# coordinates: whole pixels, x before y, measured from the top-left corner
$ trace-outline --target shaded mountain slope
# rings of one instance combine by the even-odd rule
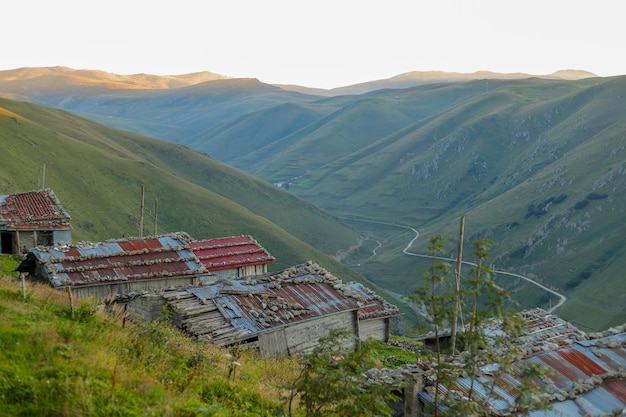
[[[53,189],[72,217],[74,240],[101,240],[129,235],[137,235],[141,184],[145,184],[146,194],[145,234],[152,234],[154,226],[152,200],[158,201],[158,233],[183,230],[198,238],[243,234],[251,234],[278,259],[277,268],[316,258],[349,277],[358,277],[321,252],[332,254],[355,243],[358,237],[355,233],[314,206],[266,183],[182,146],[105,127],[62,111],[44,108],[30,104],[0,99],[0,139],[3,162],[0,167],[0,185],[2,194],[46,187]]]
[[[336,214],[360,216],[419,227],[426,231],[413,250],[423,253],[430,233],[457,234],[459,215],[467,215],[466,232],[469,240],[485,235],[499,244],[493,254],[497,266],[534,276],[544,283],[565,292],[572,299],[557,313],[585,327],[600,328],[622,323],[626,318],[624,298],[626,283],[620,271],[626,264],[626,226],[623,221],[626,202],[626,110],[622,105],[626,92],[626,76],[565,83],[542,81],[502,87],[390,135],[303,178],[291,190]],[[539,298],[531,302],[549,304],[549,298]],[[521,300],[526,296],[516,291]]]
[[[188,146],[211,155],[220,160],[225,161],[246,157],[247,155],[276,142],[298,130],[322,118],[335,108],[293,103],[288,102],[231,119],[202,134]]]
[[[345,260],[378,284],[398,294],[412,290],[422,269],[401,252],[411,238],[409,231],[391,232],[394,223],[419,228],[422,235],[411,250],[422,253],[430,233],[457,234],[459,215],[466,214],[466,235],[469,239],[484,235],[501,244],[492,252],[496,266],[531,275],[564,293],[570,298],[556,313],[584,328],[600,329],[626,321],[622,272],[626,267],[624,228],[626,145],[626,77],[586,78],[592,74],[564,72],[551,77],[514,79],[448,80],[400,89],[381,89],[364,94],[324,97],[320,94],[298,94],[250,80],[220,80],[174,90],[116,91],[84,98],[72,111],[90,111],[90,117],[108,118],[109,111],[120,111],[110,119],[126,129],[159,132],[156,136],[183,139],[204,152],[268,181],[288,181],[292,192],[334,215],[381,222],[379,227],[354,225],[371,238]],[[148,154],[152,163],[202,187],[212,178],[222,184],[237,184],[242,180],[223,175],[218,163],[205,170],[196,167],[195,159],[172,144],[168,157]],[[549,295],[525,289],[519,281],[512,280],[507,284],[523,305],[549,307]],[[239,203],[252,204],[254,193],[235,193]],[[116,142],[115,152],[128,153],[131,141],[124,145]],[[217,192],[226,197],[235,185],[224,186]],[[279,212],[269,209],[274,223],[279,223]],[[271,199],[279,198],[265,188],[258,188]],[[323,239],[305,239],[323,245]]]

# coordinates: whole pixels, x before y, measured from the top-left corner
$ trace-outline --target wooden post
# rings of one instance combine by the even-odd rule
[[[154,204],[154,232],[153,236],[157,237],[158,215],[158,201],[159,200],[155,199]]]
[[[141,194],[140,215],[139,234],[139,238],[143,238],[143,230],[144,210],[144,205],[145,187],[143,183],[141,186]]]
[[[25,277],[23,272],[20,272],[21,286],[22,290],[23,300],[26,301],[26,290]]]
[[[128,314],[127,311],[128,307],[128,303],[125,303],[123,311],[122,327],[125,328],[127,318]]]
[[[461,276],[462,254],[464,230],[464,226],[465,216],[462,214],[460,222],[460,227],[458,245],[458,249],[455,276],[456,280],[455,285],[455,301],[451,326],[451,352],[453,355],[456,351],[456,340],[458,317],[460,306],[460,290]]]
[[[71,318],[74,319],[75,315],[75,311],[74,304],[73,295],[71,286],[68,286],[67,289],[69,296],[70,305],[71,313]]]
[[[424,417],[424,405],[419,397],[420,392],[424,389],[424,377],[422,369],[415,371],[405,371],[406,384],[403,395],[404,399],[404,404],[403,417]]]

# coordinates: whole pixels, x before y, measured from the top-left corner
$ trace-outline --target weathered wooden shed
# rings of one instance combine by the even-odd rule
[[[36,246],[50,246],[59,244],[63,242],[71,243],[71,230],[70,217],[52,190],[45,189],[43,190],[25,192],[0,196],[0,253],[21,254]]]
[[[79,298],[90,296],[102,301],[117,294],[196,285],[207,271],[186,243],[190,239],[186,233],[174,233],[157,237],[137,238],[127,238],[97,243],[84,242],[74,245],[63,245],[32,248],[18,267],[18,271],[28,274],[31,278],[49,283],[56,288],[71,288],[74,295]]]
[[[246,235],[236,236],[224,237],[206,240],[189,242],[189,246],[207,270],[211,272],[210,280],[225,278],[233,278],[263,274],[267,273],[267,265],[276,261],[252,236]]]
[[[384,341],[389,337],[390,319],[400,314],[397,307],[388,303],[372,291],[357,283],[346,284],[315,263],[308,262],[277,273],[229,280],[225,279],[181,290],[162,292],[160,301],[150,294],[150,303],[157,303],[155,308],[145,309],[147,295],[140,296],[129,302],[131,311],[143,310],[141,314],[146,318],[146,311],[159,311],[165,304],[171,311],[172,322],[192,337],[222,346],[243,343],[256,347],[265,356],[291,355],[308,352],[315,347],[320,337],[328,335],[331,329],[342,328],[356,335],[347,348],[353,348],[358,338],[365,339],[372,337]]]

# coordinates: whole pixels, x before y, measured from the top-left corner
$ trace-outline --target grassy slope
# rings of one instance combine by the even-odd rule
[[[4,416],[146,416],[181,417],[202,416],[229,417],[235,415],[244,417],[283,416],[288,414],[287,395],[293,382],[300,375],[302,363],[296,358],[262,358],[254,351],[239,347],[225,349],[195,342],[171,326],[163,322],[141,323],[124,321],[120,311],[105,312],[88,299],[79,300],[72,317],[67,295],[48,286],[26,281],[26,296],[24,300],[20,282],[12,271],[18,264],[18,258],[0,254],[0,380],[0,414]],[[381,366],[398,366],[403,363],[415,363],[417,352],[379,343],[374,352]],[[293,417],[305,415],[295,400],[293,408]],[[229,370],[235,359],[239,365],[234,375],[229,375]]]
[[[250,233],[278,259],[275,269],[313,258],[347,280],[358,279],[356,274],[321,253],[320,249],[329,253],[356,243],[356,234],[316,208],[273,187],[181,146],[111,129],[63,112],[23,103],[2,100],[0,110],[0,139],[3,149],[3,163],[0,167],[0,185],[4,194],[42,187],[42,173],[45,165],[45,187],[52,188],[72,217],[75,240],[99,240],[137,234],[141,183],[146,185],[146,234],[153,234],[152,202],[158,198],[159,233],[183,230],[198,238]],[[316,249],[293,236],[308,240]],[[239,203],[227,197],[242,198]]]
[[[302,176],[307,171],[316,170],[361,150],[377,140],[403,128],[416,121],[437,113],[446,108],[480,94],[484,91],[484,83],[477,82],[469,84],[432,85],[403,90],[383,90],[360,96],[349,96],[320,100],[312,104],[321,108],[334,108],[333,112],[326,117],[308,125],[288,136],[278,138],[273,142],[269,142],[264,146],[233,159],[225,159],[226,162],[262,178],[273,181]],[[242,137],[249,137],[253,132],[247,128],[247,119],[252,116],[239,117],[238,129],[233,129],[231,140]],[[266,118],[260,121],[261,126],[275,123],[276,118]],[[209,149],[215,149],[210,138],[202,145]],[[220,141],[226,141],[228,137],[220,137]],[[222,158],[221,154],[215,153],[218,158]]]
[[[17,261],[3,255],[0,259],[0,304],[0,414],[15,416],[47,415],[62,416],[146,416],[195,416],[200,415],[223,416],[261,416],[282,415],[284,407],[281,391],[298,374],[296,361],[288,359],[264,359],[249,351],[243,351],[235,381],[228,379],[229,361],[226,356],[227,350],[195,343],[179,332],[162,323],[140,324],[129,322],[123,325],[120,316],[106,314],[88,300],[82,300],[75,308],[75,319],[71,318],[68,300],[64,293],[42,285],[27,283],[27,300],[23,300],[19,281],[4,274],[16,266]]]
[[[355,213],[376,219],[380,218],[421,227],[432,233],[457,234],[459,215],[467,214],[466,235],[470,240],[484,234],[500,244],[493,252],[497,266],[526,273],[565,292],[573,300],[557,313],[585,328],[601,329],[626,321],[622,294],[626,292],[618,267],[625,262],[623,217],[625,177],[624,134],[626,130],[620,98],[625,90],[626,81],[623,77],[603,80],[524,86],[496,91],[430,120],[418,123],[411,129],[391,135],[354,155],[313,175],[308,189],[302,192],[303,196],[336,213]],[[397,248],[387,261],[390,269],[398,272],[412,267],[400,250],[406,241],[398,238]],[[529,206],[566,194],[566,201],[548,204],[546,215],[526,217]],[[573,207],[592,192],[609,195],[607,199],[593,200],[582,210]],[[538,294],[517,291],[520,301],[536,306]],[[427,239],[420,239],[416,251],[423,252]],[[407,287],[399,280],[394,290]],[[550,300],[543,298],[542,305],[547,308]],[[374,267],[381,275],[385,270]]]
[[[202,132],[189,146],[194,149],[207,153],[222,161],[229,161],[255,151],[306,126],[323,117],[332,110],[319,106],[300,104],[289,102],[231,119],[210,130]]]
[[[527,271],[561,288],[591,268],[593,278],[566,290],[573,299],[595,283],[613,281],[621,258],[610,245],[624,246],[612,237],[621,202],[616,194],[585,211],[563,214],[600,184],[606,184],[601,168],[611,167],[606,176],[618,190],[621,170],[619,149],[624,129],[616,120],[623,119],[620,92],[623,88],[623,76],[612,79],[596,79],[573,82],[557,82],[542,80],[504,81],[484,80],[465,83],[439,84],[391,92],[379,91],[365,97],[340,97],[320,101],[322,105],[342,103],[352,110],[356,100],[378,97],[411,111],[418,122],[347,155],[337,152],[336,160],[301,180],[301,195],[336,214],[357,214],[375,219],[385,219],[439,231],[454,231],[460,214],[468,213],[468,233],[475,236],[484,233],[501,243],[495,254],[500,265]],[[275,167],[259,162],[268,174],[287,168],[290,174],[310,168],[310,161],[298,156],[303,147],[284,147],[285,151],[299,149],[295,155],[272,152],[265,162],[280,161]],[[556,212],[547,217],[523,219],[528,206],[558,195],[562,190],[569,195],[567,202],[550,206]],[[624,312],[606,311],[593,317],[582,317],[594,328],[622,319]],[[347,120],[334,126],[319,126],[314,132],[327,131],[320,139],[335,137],[333,129],[359,130]],[[573,149],[588,139],[591,143],[589,151],[597,156],[573,160]],[[581,234],[572,231],[582,227],[586,238],[592,233],[601,233],[590,245],[581,245]],[[243,118],[236,133],[237,139],[251,130]],[[556,240],[559,228],[573,234],[565,237],[566,248]],[[315,149],[315,142],[306,136],[298,136],[311,149]],[[584,309],[578,307],[568,319],[585,316]],[[587,224],[581,216],[595,216],[594,222]],[[613,154],[610,163],[603,153],[602,149]],[[601,137],[606,139],[602,147],[594,145]],[[591,304],[607,301],[599,295]],[[200,96],[193,96],[186,103],[194,104]],[[551,228],[550,239],[541,238]],[[517,222],[521,226],[512,230],[509,226]],[[398,268],[407,268],[405,259]],[[560,173],[565,165],[568,176]],[[573,223],[558,223],[571,218]],[[533,250],[526,254],[526,244]],[[394,246],[403,247],[400,241]]]

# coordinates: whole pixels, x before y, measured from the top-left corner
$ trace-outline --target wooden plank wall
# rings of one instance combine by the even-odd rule
[[[371,337],[377,340],[381,341],[385,341],[388,339],[389,329],[389,318],[380,318],[376,319],[360,320],[359,323],[359,338],[364,341]]]
[[[197,285],[197,277],[183,277],[177,278],[158,279],[137,281],[126,281],[95,285],[76,286],[72,288],[74,295],[78,298],[92,297],[98,300],[104,301],[109,297],[116,294],[127,294],[133,292],[138,292],[150,290],[157,290],[174,287],[184,287],[192,285]]]
[[[331,329],[342,328],[347,330],[352,334],[356,335],[358,325],[355,311],[344,311],[336,314],[304,321],[300,323],[293,324],[285,328],[285,338],[287,342],[287,351],[282,355],[292,355],[304,353],[309,353],[318,343],[319,338],[328,335]],[[346,349],[352,350],[356,348],[356,341],[351,339],[346,341]],[[261,340],[264,335],[259,335],[259,343],[262,344]]]

